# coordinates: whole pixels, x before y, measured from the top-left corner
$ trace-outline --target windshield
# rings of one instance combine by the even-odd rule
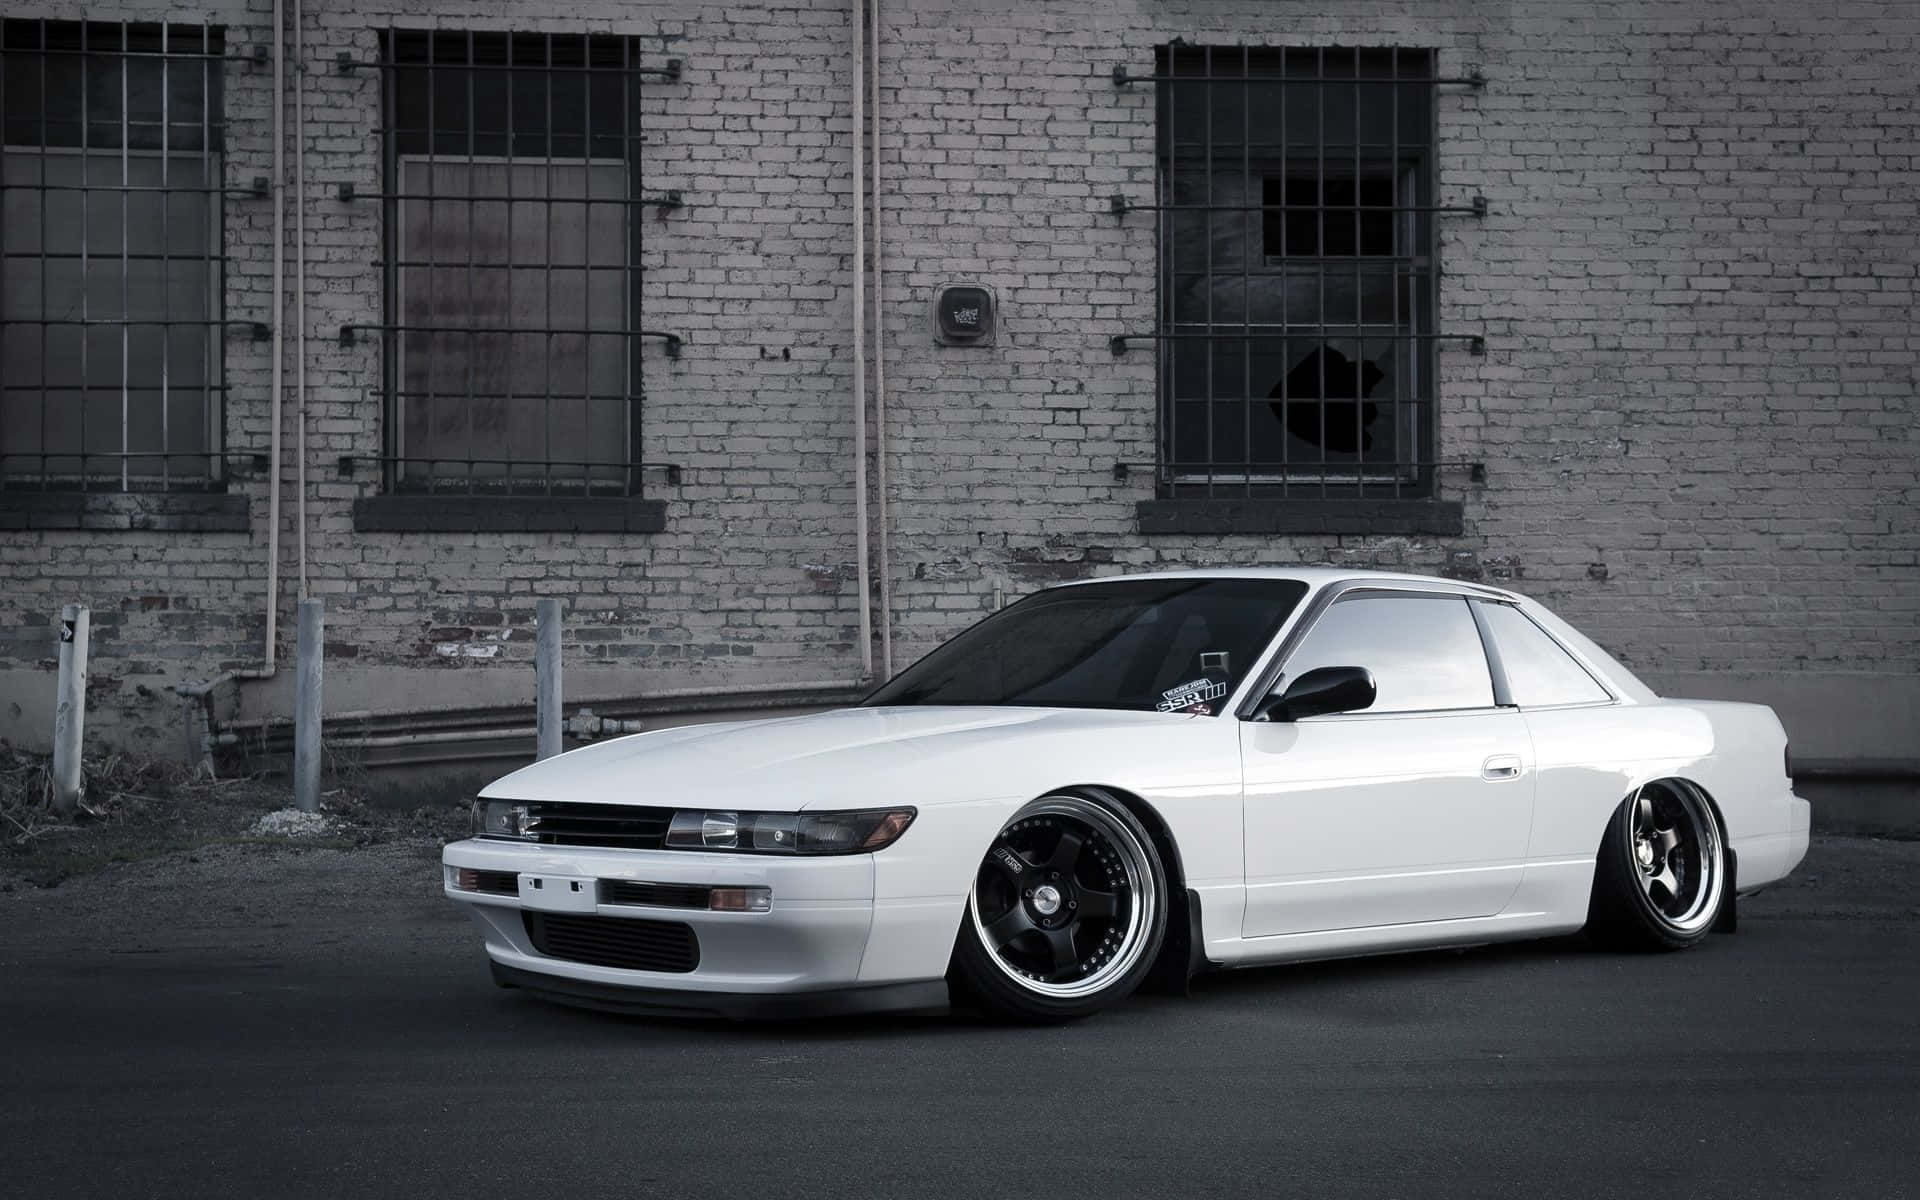
[[[1122,580],[1048,590],[1020,601],[958,635],[870,695],[865,705],[988,705],[1123,709],[1215,715],[1308,589],[1295,579],[1183,578]]]

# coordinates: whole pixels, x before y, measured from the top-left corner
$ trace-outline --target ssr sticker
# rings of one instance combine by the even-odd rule
[[[1225,682],[1203,677],[1177,685],[1163,692],[1161,701],[1156,704],[1156,710],[1168,712],[1204,708],[1208,702],[1223,697],[1227,690]]]

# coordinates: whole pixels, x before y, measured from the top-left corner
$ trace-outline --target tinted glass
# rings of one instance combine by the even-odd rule
[[[1512,605],[1487,603],[1480,606],[1506,674],[1513,701],[1521,707],[1599,702],[1611,699],[1595,680],[1555,641]]]
[[[867,705],[998,705],[1178,711],[1215,715],[1306,591],[1298,581],[1239,579],[1124,580],[1056,589],[1027,598],[957,636],[869,696]]]
[[[1322,614],[1288,661],[1282,684],[1323,666],[1358,666],[1372,671],[1378,690],[1376,702],[1366,712],[1389,712],[1492,707],[1494,702],[1491,680],[1479,634],[1465,599],[1373,594],[1338,601]]]

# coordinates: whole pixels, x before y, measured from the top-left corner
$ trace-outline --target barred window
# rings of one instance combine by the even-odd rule
[[[1435,301],[1433,55],[1417,49],[1277,49],[1172,46],[1159,52],[1161,462],[1175,495],[1422,495],[1431,490],[1434,440],[1433,322]]]
[[[221,362],[222,32],[218,27],[8,19],[0,30],[0,487],[117,489],[204,488],[220,479]]]
[[[641,389],[639,346],[639,52],[635,40],[618,36],[393,32],[383,40],[386,77],[386,377],[391,487],[510,494],[636,493]]]

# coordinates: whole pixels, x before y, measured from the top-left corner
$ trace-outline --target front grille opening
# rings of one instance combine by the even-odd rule
[[[706,886],[684,885],[609,879],[601,879],[599,901],[604,904],[681,908],[706,910],[710,907],[712,889]]]
[[[523,835],[504,840],[552,845],[612,848],[657,849],[662,847],[675,810],[671,808],[570,802],[525,801],[527,813]]]
[[[699,944],[693,929],[685,923],[590,915],[550,913],[523,909],[523,923],[535,950],[546,957],[597,966],[670,973],[691,973],[699,964]]]
[[[516,873],[466,868],[457,868],[456,887],[461,890],[508,896],[518,896],[518,877]]]

